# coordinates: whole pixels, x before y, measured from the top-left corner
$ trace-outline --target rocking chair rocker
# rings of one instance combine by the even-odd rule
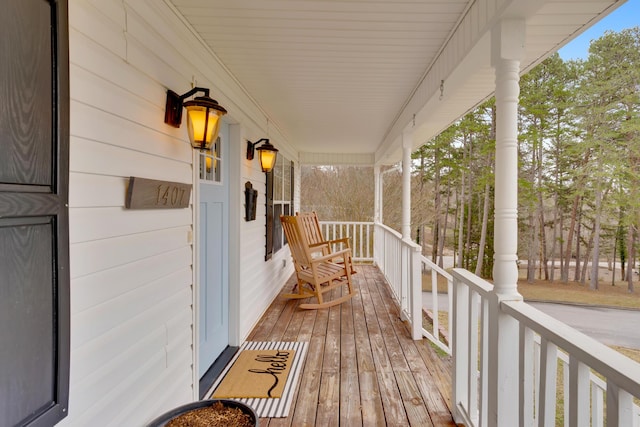
[[[332,246],[341,241],[324,241],[311,243],[299,218],[295,216],[279,216],[288,242],[296,273],[298,293],[287,294],[283,297],[299,299],[313,297],[317,298],[317,303],[310,303],[300,304],[300,308],[307,309],[317,309],[329,307],[340,304],[352,298],[355,294],[351,278],[352,268],[351,249],[347,248],[333,252],[331,250]],[[324,301],[323,294],[344,285],[347,286],[348,293],[342,296],[328,301]],[[341,263],[335,262],[339,259]]]

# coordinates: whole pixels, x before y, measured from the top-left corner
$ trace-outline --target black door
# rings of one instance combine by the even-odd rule
[[[69,136],[68,37],[67,1],[25,0],[3,0],[0,5],[0,426],[30,425],[35,426],[52,426],[67,415],[69,376],[69,303],[68,166]]]

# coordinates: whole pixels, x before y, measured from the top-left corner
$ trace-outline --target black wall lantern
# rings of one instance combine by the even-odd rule
[[[270,172],[274,167],[276,162],[278,150],[270,143],[268,138],[263,138],[253,143],[247,140],[247,160],[253,160],[256,148],[254,147],[259,143],[263,142],[265,143],[261,146],[256,149],[259,153],[260,164],[263,172]]]
[[[187,122],[189,137],[192,147],[201,150],[210,150],[219,133],[220,123],[220,117],[227,113],[226,109],[219,105],[217,101],[209,97],[209,89],[196,87],[181,96],[171,90],[167,91],[166,105],[164,122],[174,127],[179,128],[181,124],[182,116],[182,107],[184,106],[187,111]],[[204,96],[198,96],[191,100],[184,102],[185,99],[196,94],[198,92],[204,92]]]

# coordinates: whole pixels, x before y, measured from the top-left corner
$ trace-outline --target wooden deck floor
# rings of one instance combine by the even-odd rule
[[[248,338],[252,341],[309,341],[309,349],[296,396],[288,418],[260,418],[260,427],[299,426],[455,426],[450,411],[450,359],[438,356],[426,340],[412,341],[407,327],[400,319],[398,310],[380,270],[373,266],[358,265],[354,281],[358,295],[342,305],[320,310],[305,310],[297,308],[302,300],[289,300],[280,296],[276,299]],[[293,277],[283,289],[289,293],[294,282]]]

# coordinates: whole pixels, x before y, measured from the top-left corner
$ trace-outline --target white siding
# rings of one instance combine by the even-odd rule
[[[257,157],[252,161],[244,160],[242,182],[251,181],[254,189],[258,189],[258,197],[255,221],[242,221],[241,230],[241,251],[242,255],[240,273],[241,290],[240,297],[241,304],[240,321],[240,332],[243,339],[247,336],[266,309],[281,289],[283,283],[293,274],[293,267],[288,246],[282,248],[272,256],[271,260],[265,262],[266,230],[266,178],[260,167]],[[249,140],[254,141],[262,137],[257,135]],[[285,151],[285,155],[290,159],[296,159]],[[296,169],[300,168],[296,160]]]
[[[194,365],[194,300],[192,236],[194,232],[192,208],[172,210],[124,210],[125,191],[129,176],[192,183],[192,151],[186,139],[186,126],[176,130],[163,123],[166,88],[185,93],[194,79],[198,85],[211,88],[211,95],[229,110],[226,122],[239,124],[245,133],[261,138],[269,131],[273,143],[281,149],[286,145],[277,129],[268,129],[264,113],[166,3],[157,1],[75,0],[70,2],[71,153],[70,158],[71,324],[71,370],[69,415],[59,426],[115,425],[140,426],[174,406],[193,400],[198,393]],[[233,342],[242,342],[292,272],[287,249],[280,250],[272,261],[264,262],[265,209],[264,177],[257,163],[245,160],[243,147],[229,163],[243,168],[231,184],[230,191],[242,191],[246,180],[251,180],[259,192],[257,220],[237,225],[241,260],[229,266],[241,281],[230,285],[239,288]],[[244,216],[244,206],[231,205],[231,216]],[[231,144],[247,144],[242,137]]]
[[[71,359],[70,414],[60,425],[140,425],[157,415],[158,411],[191,400],[193,396],[192,351],[192,253],[189,238],[192,225],[192,209],[145,211],[124,210],[124,195],[129,175],[191,183],[191,149],[182,138],[183,133],[162,124],[165,88],[162,82],[149,77],[154,71],[132,65],[123,3],[114,1],[86,2],[73,0],[70,4],[71,171],[70,176],[71,306]],[[173,76],[175,86],[184,87],[185,81]]]

